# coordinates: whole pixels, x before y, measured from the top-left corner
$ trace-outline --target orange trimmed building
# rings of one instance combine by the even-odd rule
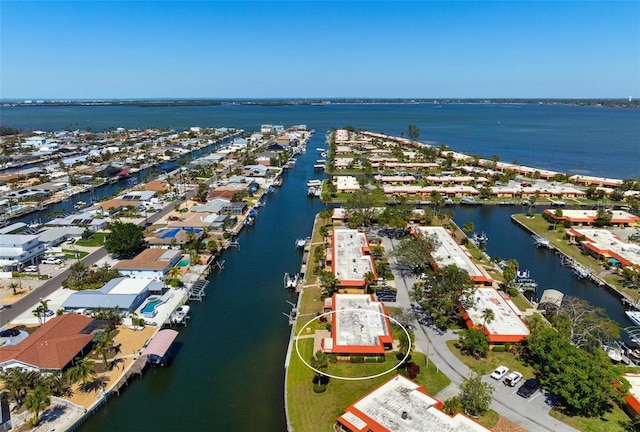
[[[337,287],[339,292],[348,293],[365,293],[367,286],[365,279],[365,275],[370,272],[374,274],[374,279],[377,279],[377,273],[374,261],[366,234],[354,229],[337,227],[332,231],[331,242],[331,249],[327,255],[327,260],[330,260],[331,270],[339,281]]]
[[[626,403],[625,409],[629,415],[633,418],[640,417],[640,374],[634,373],[625,373],[621,375],[630,383],[631,387],[628,394],[624,395],[623,397]]]
[[[431,254],[432,260],[432,267],[436,270],[450,265],[454,265],[461,269],[465,270],[476,286],[492,286],[493,280],[489,274],[482,268],[476,265],[472,260],[470,252],[464,247],[458,244],[445,228],[437,226],[419,226],[411,228],[410,233],[415,236],[419,234],[436,240],[437,246]]]
[[[524,341],[530,335],[530,330],[523,320],[521,312],[509,297],[503,296],[497,289],[490,287],[478,287],[474,293],[475,304],[466,310],[461,308],[464,320],[468,328],[473,328],[482,329],[491,344],[516,343]],[[493,311],[493,319],[486,322],[482,316],[484,309],[488,309]]]
[[[562,217],[556,217],[554,209],[545,209],[543,213],[544,217],[552,219],[558,222],[568,221],[575,225],[581,226],[594,224],[597,218],[597,210],[562,210]],[[640,222],[640,217],[634,215],[630,213],[620,210],[613,210],[610,224],[616,224],[622,226],[630,226]]]
[[[456,431],[477,432],[490,432],[485,427],[460,413],[450,416],[442,411],[444,404],[440,401],[428,395],[423,387],[400,375],[396,376],[347,407],[344,413],[337,418],[336,430],[347,432],[428,432]]]
[[[387,350],[391,350],[393,341],[391,327],[384,304],[375,300],[372,294],[335,294],[331,297],[325,299],[324,309],[325,313],[331,312],[331,337],[322,340],[322,348],[324,352],[335,354],[340,358],[347,360],[352,356],[383,356]]]

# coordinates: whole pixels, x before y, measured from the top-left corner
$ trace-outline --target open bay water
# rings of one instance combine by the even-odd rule
[[[306,180],[318,177],[311,166],[318,157],[315,147],[324,147],[324,131],[347,125],[398,136],[412,123],[421,128],[421,140],[447,144],[451,149],[489,157],[500,155],[500,159],[558,171],[617,178],[640,176],[640,110],[604,109],[589,107],[538,105],[344,105],[278,107],[227,105],[209,107],[151,108],[125,107],[55,107],[1,108],[3,126],[54,131],[69,126],[97,131],[113,127],[139,128],[152,127],[183,129],[193,126],[242,128],[248,131],[259,130],[260,124],[306,124],[317,131],[295,168],[286,174],[283,187],[267,197],[267,206],[261,209],[255,225],[244,230],[239,237],[240,248],[224,251],[225,271],[212,271],[205,303],[192,303],[192,319],[187,328],[180,329],[178,353],[168,369],[151,369],[113,398],[80,428],[84,431],[116,431],[125,430],[156,431],[191,430],[222,431],[285,431],[283,392],[284,361],[290,328],[282,312],[288,312],[295,297],[283,289],[283,274],[300,269],[300,255],[294,248],[294,239],[310,235],[314,215],[323,207],[318,200],[306,198]],[[606,308],[608,314],[623,326],[628,326],[619,301],[603,289],[575,278],[550,251],[536,249],[528,233],[509,220],[512,213],[527,211],[519,207],[454,207],[458,225],[472,220],[477,230],[489,234],[488,254],[516,260],[539,282],[539,290],[554,288]]]
[[[286,125],[303,124],[322,132],[332,128],[350,126],[393,135],[406,134],[407,126],[413,124],[420,128],[420,139],[438,144],[445,144],[454,150],[489,158],[498,155],[501,161],[518,163],[539,168],[575,174],[620,178],[640,177],[640,110],[540,104],[430,104],[347,104],[271,106],[226,104],[214,106],[158,107],[119,106],[66,106],[0,107],[0,122],[3,126],[34,130],[60,130],[67,127],[99,131],[113,127],[136,128],[153,127],[183,130],[192,126],[241,128],[247,131],[257,131],[262,123]]]

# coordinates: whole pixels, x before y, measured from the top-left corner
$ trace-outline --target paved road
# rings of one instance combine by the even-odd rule
[[[39,287],[34,289],[29,293],[14,303],[9,307],[0,312],[1,317],[0,322],[3,326],[24,312],[32,308],[38,303],[40,299],[48,296],[61,287],[61,283],[68,277],[69,269],[67,268],[62,272],[47,281]],[[85,266],[90,267],[107,256],[106,250],[102,247],[80,260]]]
[[[550,416],[549,412],[553,404],[553,399],[548,392],[539,391],[529,399],[525,399],[515,394],[520,385],[513,388],[504,386],[501,382],[496,381],[485,375],[482,379],[495,387],[491,408],[511,421],[530,431],[548,430],[553,432],[576,431],[576,430]],[[434,396],[444,399],[456,394],[457,386],[461,385],[463,379],[470,373],[470,369],[454,356],[446,345],[447,340],[457,339],[457,335],[453,331],[440,332],[432,327],[420,325],[416,320],[415,341],[417,350],[428,355],[429,359],[437,365],[441,371],[451,379],[453,384]],[[394,274],[396,286],[398,289],[397,302],[388,305],[410,309],[409,289],[413,286],[415,279],[411,276],[401,274],[390,257],[390,267]],[[387,253],[393,250],[393,245],[399,242],[385,237],[382,242]]]
[[[34,289],[22,298],[0,312],[0,327],[4,326],[26,311],[31,309],[39,302],[41,298],[45,298],[53,293],[61,287],[61,283],[69,276],[69,270],[68,268],[49,280],[39,287]],[[90,267],[107,256],[107,252],[104,247],[100,247],[80,261],[86,266]],[[163,209],[141,221],[140,225],[147,223],[155,223],[174,209],[175,202],[171,202],[164,206]],[[219,177],[227,174],[236,167],[237,163],[224,169],[220,174],[209,179],[205,182],[209,185],[213,184]],[[176,201],[179,203],[192,198],[196,192],[196,188],[191,188],[185,192],[183,200]]]

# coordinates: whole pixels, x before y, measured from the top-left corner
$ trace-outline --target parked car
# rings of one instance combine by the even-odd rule
[[[42,261],[43,264],[47,264],[58,265],[62,263],[62,260],[59,258],[47,258]]]
[[[519,372],[516,371],[509,373],[504,380],[504,384],[513,387],[522,379],[522,374]]]
[[[38,267],[34,265],[31,265],[26,267],[22,270],[25,272],[29,272],[33,273],[38,271]]]
[[[509,371],[509,369],[505,366],[501,365],[492,372],[490,376],[494,379],[499,380],[503,378]]]
[[[522,386],[518,389],[517,394],[524,398],[529,398],[533,394],[540,388],[540,382],[536,379],[527,379]]]
[[[66,240],[67,245],[68,244],[72,244],[75,243],[76,239],[72,237],[71,237]]]

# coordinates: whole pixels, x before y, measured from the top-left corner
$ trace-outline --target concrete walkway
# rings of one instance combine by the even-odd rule
[[[518,389],[505,386],[487,376],[483,376],[483,381],[489,383],[495,387],[491,408],[507,419],[530,431],[539,431],[544,430],[554,432],[576,431],[577,430],[553,418],[548,414],[554,403],[553,397],[546,392],[539,391],[529,399],[525,399],[515,394]],[[415,322],[415,336],[416,350],[426,354],[431,361],[446,375],[451,379],[451,384],[434,396],[443,401],[457,394],[457,389],[465,378],[470,374],[471,370],[452,353],[446,345],[446,341],[455,340],[459,337],[452,331],[441,331]],[[397,302],[391,306],[410,309],[410,299],[408,293],[416,280],[411,276],[402,274],[397,268],[394,261],[390,258],[390,266],[395,278],[395,284],[398,290]],[[387,238],[383,238],[383,245],[388,256],[398,242]]]

